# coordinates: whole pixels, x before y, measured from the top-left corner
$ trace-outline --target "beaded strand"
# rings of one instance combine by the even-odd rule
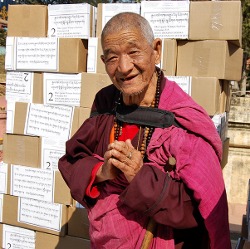
[[[147,146],[152,136],[154,129],[154,127],[144,127],[144,132],[143,136],[142,143],[139,149],[143,158],[145,155]],[[160,69],[157,69],[157,83],[155,96],[150,106],[151,107],[157,108],[159,103],[160,92],[160,88],[161,76],[162,73]],[[114,124],[115,134],[115,140],[118,140],[118,138],[122,133],[122,122],[116,119],[115,118]],[[140,133],[139,136],[140,138]],[[141,129],[140,130],[141,132]]]

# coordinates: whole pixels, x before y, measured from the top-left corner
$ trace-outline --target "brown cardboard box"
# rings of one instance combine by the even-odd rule
[[[73,200],[71,196],[70,190],[66,184],[60,172],[55,170],[54,173],[54,180],[52,188],[54,200],[53,201],[54,203],[58,203],[66,205],[73,205]],[[13,175],[11,171],[11,167],[9,163],[8,168],[8,177],[7,190],[7,194],[10,194],[11,188],[12,179]],[[27,166],[25,165],[23,166],[19,166],[22,167]]]
[[[108,75],[106,74],[100,74],[86,73],[82,73],[82,78],[81,93],[80,106],[83,107],[91,108],[96,94],[100,89],[111,84],[113,84],[112,83]]]
[[[11,71],[7,71],[6,76],[6,97],[7,101],[11,99],[12,102],[14,98],[16,102],[17,101],[21,101],[37,103],[43,103],[43,73],[23,72]],[[25,98],[27,94],[29,97]],[[29,84],[29,87],[27,87],[27,84]],[[24,98],[28,100],[23,100]]]
[[[14,4],[16,5],[9,5],[8,8],[8,30],[7,32],[8,36],[32,37],[46,37],[47,35],[48,23],[48,13],[47,6],[45,5],[18,5]]]
[[[173,39],[163,39],[162,42],[162,47],[161,64],[161,68],[164,72],[165,75],[175,75],[176,71],[177,55],[177,41]]]
[[[77,73],[86,72],[87,70],[87,56],[88,40],[86,39],[81,39],[73,38],[69,39],[65,38],[59,38],[59,67],[58,72],[67,73]]]
[[[39,168],[41,165],[41,138],[39,137],[34,136],[16,135],[10,134],[6,134],[4,135],[3,152],[4,150],[3,157],[3,161],[6,163],[14,164],[18,165],[22,165]]]
[[[68,208],[68,235],[86,239],[89,239],[89,221],[87,211],[85,208],[78,208],[70,206]]]
[[[43,72],[45,71],[63,73],[77,73],[86,72],[87,68],[87,55],[88,41],[87,39],[73,38],[47,38],[25,37],[14,37],[16,42],[9,46],[11,51],[12,45],[16,51],[16,57],[14,54],[10,54],[8,60],[13,62],[7,69],[11,68],[18,71],[32,71]],[[34,51],[29,50],[31,46],[35,47]],[[46,46],[50,47],[47,49],[43,48]]]
[[[61,173],[59,171],[55,171],[55,175],[54,190],[54,203],[58,203],[66,205],[71,205],[73,204],[73,200],[71,196],[70,190],[66,183],[62,177]]]
[[[184,41],[178,40],[178,46],[177,69],[176,75],[181,76],[211,77],[216,77],[219,79],[235,80],[237,81],[241,79],[242,66],[243,58],[243,50],[237,46],[229,42],[225,41],[214,40],[192,41]]]
[[[3,243],[3,224],[0,223],[0,244],[2,247]]]
[[[20,198],[18,197],[13,196],[9,195],[4,195],[3,202],[3,223],[10,225],[16,226],[33,230],[52,234],[60,236],[65,236],[67,231],[66,225],[67,221],[67,209],[66,205],[62,205],[62,212],[57,214],[60,218],[61,223],[60,224],[60,229],[59,231],[39,226],[34,224],[30,224],[21,222],[18,221],[18,217],[20,214],[20,208],[18,204]],[[45,212],[45,210],[42,210],[42,206],[38,208],[37,212]],[[51,214],[47,212],[43,214],[46,219],[46,216]],[[26,212],[30,214],[28,210]]]
[[[81,126],[86,119],[89,118],[91,110],[91,108],[79,107],[75,109],[75,111],[78,110],[78,124],[76,119],[74,119],[74,127],[72,127],[71,134],[71,138],[74,135]]]
[[[213,77],[192,77],[191,95],[194,100],[206,110],[209,115],[213,115],[219,112],[220,108],[220,102],[221,86],[220,82],[217,78]]]
[[[13,116],[14,121],[13,122],[13,134],[17,134],[26,135],[25,126],[26,118],[28,111],[29,104],[28,103],[20,102],[16,102],[15,105],[15,112]],[[74,110],[74,112],[71,124],[70,137],[72,136],[79,127],[79,117],[81,108],[79,107],[75,107]],[[81,117],[82,119],[82,115],[81,113]],[[51,118],[52,118],[51,114],[50,117]],[[38,135],[40,134],[36,134],[34,135]],[[37,124],[38,126],[40,125],[38,124]]]
[[[197,103],[201,106],[207,111],[208,115],[212,116],[218,113],[224,112],[226,111],[222,108],[224,107],[225,109],[225,105],[221,106],[223,102],[222,101],[223,81],[218,79],[215,77],[195,77],[167,76],[168,79],[175,81],[182,87],[183,83],[186,83],[188,79],[190,86],[190,91],[187,92],[194,100]],[[186,89],[186,84],[184,84],[185,88],[184,91],[188,91]]]
[[[242,38],[242,14],[241,1],[200,1],[198,2],[190,2],[189,32],[189,40],[229,40],[235,43],[239,46],[241,46]]]
[[[41,73],[34,73],[33,84],[33,98],[32,102],[35,103],[42,104],[43,102],[43,74]]]
[[[90,242],[90,240],[80,238],[69,236],[60,237],[55,235],[39,232],[37,232],[36,235],[36,244],[35,248],[38,249],[72,249],[91,249]]]
[[[222,90],[220,98],[220,111],[218,112],[222,113],[225,112],[229,112],[230,110],[230,104],[232,91],[231,86],[230,81],[225,80],[221,81],[222,89]]]
[[[222,155],[221,168],[223,169],[226,165],[228,161],[229,146],[229,142],[230,138],[226,138],[225,142],[224,140],[223,143],[223,151]]]

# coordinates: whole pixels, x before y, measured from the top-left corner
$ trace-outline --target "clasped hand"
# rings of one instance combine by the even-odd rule
[[[115,141],[109,145],[107,150],[104,155],[104,162],[98,171],[96,178],[96,182],[99,182],[115,178],[118,174],[119,170],[123,172],[128,182],[131,182],[142,166],[143,164],[143,159],[141,155],[140,151],[136,150],[131,143],[131,139],[125,141]]]

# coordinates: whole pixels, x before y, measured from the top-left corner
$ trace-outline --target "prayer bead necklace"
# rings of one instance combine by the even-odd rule
[[[147,146],[152,136],[154,129],[154,127],[146,127],[148,126],[142,127],[140,126],[138,138],[138,142],[137,151],[139,149],[142,155],[143,159],[144,158],[146,151]],[[160,91],[160,85],[162,73],[160,69],[157,68],[157,83],[155,95],[154,99],[151,104],[150,107],[152,107],[157,108],[159,103]],[[114,124],[115,136],[115,140],[118,140],[119,137],[122,133],[122,122],[118,120],[115,117]],[[142,130],[144,131],[143,134],[142,145],[141,143],[140,150],[139,147],[140,139]]]

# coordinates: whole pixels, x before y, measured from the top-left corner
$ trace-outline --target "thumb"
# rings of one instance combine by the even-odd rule
[[[128,139],[124,142],[127,144],[129,148],[134,149],[134,148],[131,142],[131,139]]]

